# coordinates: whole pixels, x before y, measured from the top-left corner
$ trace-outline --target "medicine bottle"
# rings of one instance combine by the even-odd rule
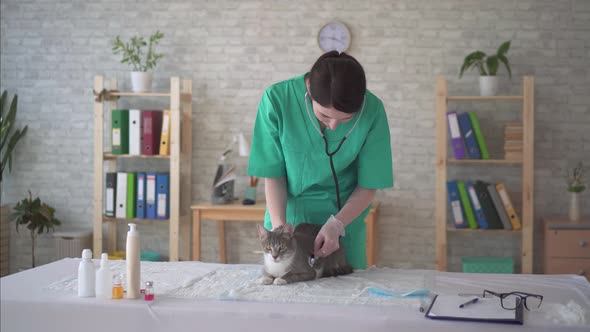
[[[113,278],[112,299],[122,299],[124,294],[124,292],[122,284],[122,280],[121,275],[117,274],[113,276]]]
[[[147,281],[145,285],[146,285],[145,290],[144,297],[146,301],[153,301],[154,299],[154,294],[153,281]]]

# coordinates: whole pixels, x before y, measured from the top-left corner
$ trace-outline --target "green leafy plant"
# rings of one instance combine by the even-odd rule
[[[589,168],[584,166],[582,162],[579,162],[577,166],[570,170],[566,170],[564,177],[566,181],[567,191],[577,193],[583,192],[586,188],[586,182],[585,173]]]
[[[37,235],[54,229],[55,226],[61,225],[61,223],[58,219],[54,217],[55,209],[52,207],[44,203],[38,198],[33,199],[30,191],[28,191],[29,197],[22,200],[15,206],[14,211],[11,215],[11,219],[15,221],[17,233],[19,230],[19,225],[26,227],[30,232],[32,243],[32,267],[35,268],[35,244]]]
[[[25,126],[22,130],[13,128],[16,118],[18,99],[17,94],[13,97],[9,107],[7,107],[7,91],[4,91],[1,96],[0,101],[0,182],[2,182],[4,170],[7,164],[10,172],[12,169],[12,153],[20,139],[27,133],[28,126]]]
[[[459,78],[461,78],[464,72],[473,68],[477,68],[481,76],[496,76],[500,63],[504,64],[511,79],[511,70],[508,58],[506,56],[509,49],[511,41],[505,41],[498,49],[496,54],[488,56],[486,53],[478,50],[467,55],[460,70]]]
[[[138,71],[145,72],[153,68],[157,65],[157,60],[164,58],[163,54],[154,53],[154,48],[165,35],[159,31],[157,31],[149,37],[149,42],[145,41],[144,37],[139,37],[135,36],[131,38],[129,42],[123,42],[118,34],[114,41],[112,50],[115,55],[122,54],[121,63],[126,63],[132,65],[134,71]],[[147,52],[143,49],[147,47]]]

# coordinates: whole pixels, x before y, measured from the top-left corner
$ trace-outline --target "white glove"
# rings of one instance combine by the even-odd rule
[[[335,217],[331,215],[327,222],[323,226],[317,236],[314,243],[314,253],[315,257],[325,257],[329,255],[338,249],[339,249],[339,240],[340,236],[345,236],[345,228],[343,223]]]

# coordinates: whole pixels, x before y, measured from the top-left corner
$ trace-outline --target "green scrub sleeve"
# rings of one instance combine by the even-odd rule
[[[286,176],[286,170],[282,147],[280,140],[280,128],[282,123],[281,116],[277,111],[268,95],[268,92],[265,92],[260,102],[256,118],[252,140],[251,150],[248,164],[247,175],[266,178],[276,178]]]
[[[392,187],[394,183],[393,178],[392,161],[390,137],[389,127],[386,114],[381,103],[379,103],[379,108],[378,113],[375,119],[359,154],[358,181],[358,185],[367,189],[382,189]]]

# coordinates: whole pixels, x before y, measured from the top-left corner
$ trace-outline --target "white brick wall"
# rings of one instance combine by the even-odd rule
[[[269,84],[306,72],[320,54],[315,37],[320,26],[333,18],[344,21],[352,31],[352,53],[366,68],[369,88],[384,100],[390,122],[396,187],[378,194],[383,203],[379,251],[381,265],[407,268],[432,268],[434,264],[434,76],[447,75],[452,93],[476,93],[476,72],[470,72],[461,81],[456,78],[463,57],[474,48],[492,52],[502,41],[513,39],[509,54],[514,76],[503,91],[518,94],[521,75],[536,75],[536,103],[535,220],[538,234],[542,215],[566,213],[569,199],[564,193],[560,169],[568,161],[583,160],[590,165],[590,73],[587,68],[590,57],[590,0],[546,1],[431,1],[421,0],[389,1],[226,1],[36,1],[6,0],[1,2],[1,87],[20,96],[19,125],[29,124],[29,132],[16,153],[15,168],[3,184],[2,204],[17,202],[29,189],[55,207],[65,226],[91,226],[92,201],[92,79],[96,73],[119,79],[121,89],[129,88],[128,69],[112,54],[110,43],[117,33],[126,38],[137,33],[146,35],[159,28],[166,35],[159,48],[166,55],[155,72],[156,88],[168,87],[167,76],[178,75],[193,79],[194,93],[192,184],[194,202],[208,199],[208,189],[214,170],[214,158],[235,132],[251,132],[260,94]],[[482,240],[474,236],[452,235],[450,268],[458,270],[460,254],[508,254],[520,250],[517,240],[510,235],[492,235]],[[228,225],[229,262],[256,262],[256,232],[253,224]],[[503,181],[517,190],[519,171],[508,166],[462,168],[468,175]],[[461,104],[461,109],[478,109],[486,124],[509,119],[503,109],[518,109],[518,104]],[[150,248],[167,255],[167,227],[144,226]],[[203,223],[203,260],[217,261],[216,230],[213,224]],[[12,271],[29,265],[27,238],[21,235],[12,245]],[[40,244],[38,262],[52,261],[52,240]],[[501,137],[501,125],[489,126],[490,140]],[[535,241],[537,272],[541,268],[539,233]],[[583,195],[583,213],[590,214],[589,195]],[[244,172],[246,160],[239,160],[239,172]],[[243,190],[245,178],[238,183],[238,194]]]

